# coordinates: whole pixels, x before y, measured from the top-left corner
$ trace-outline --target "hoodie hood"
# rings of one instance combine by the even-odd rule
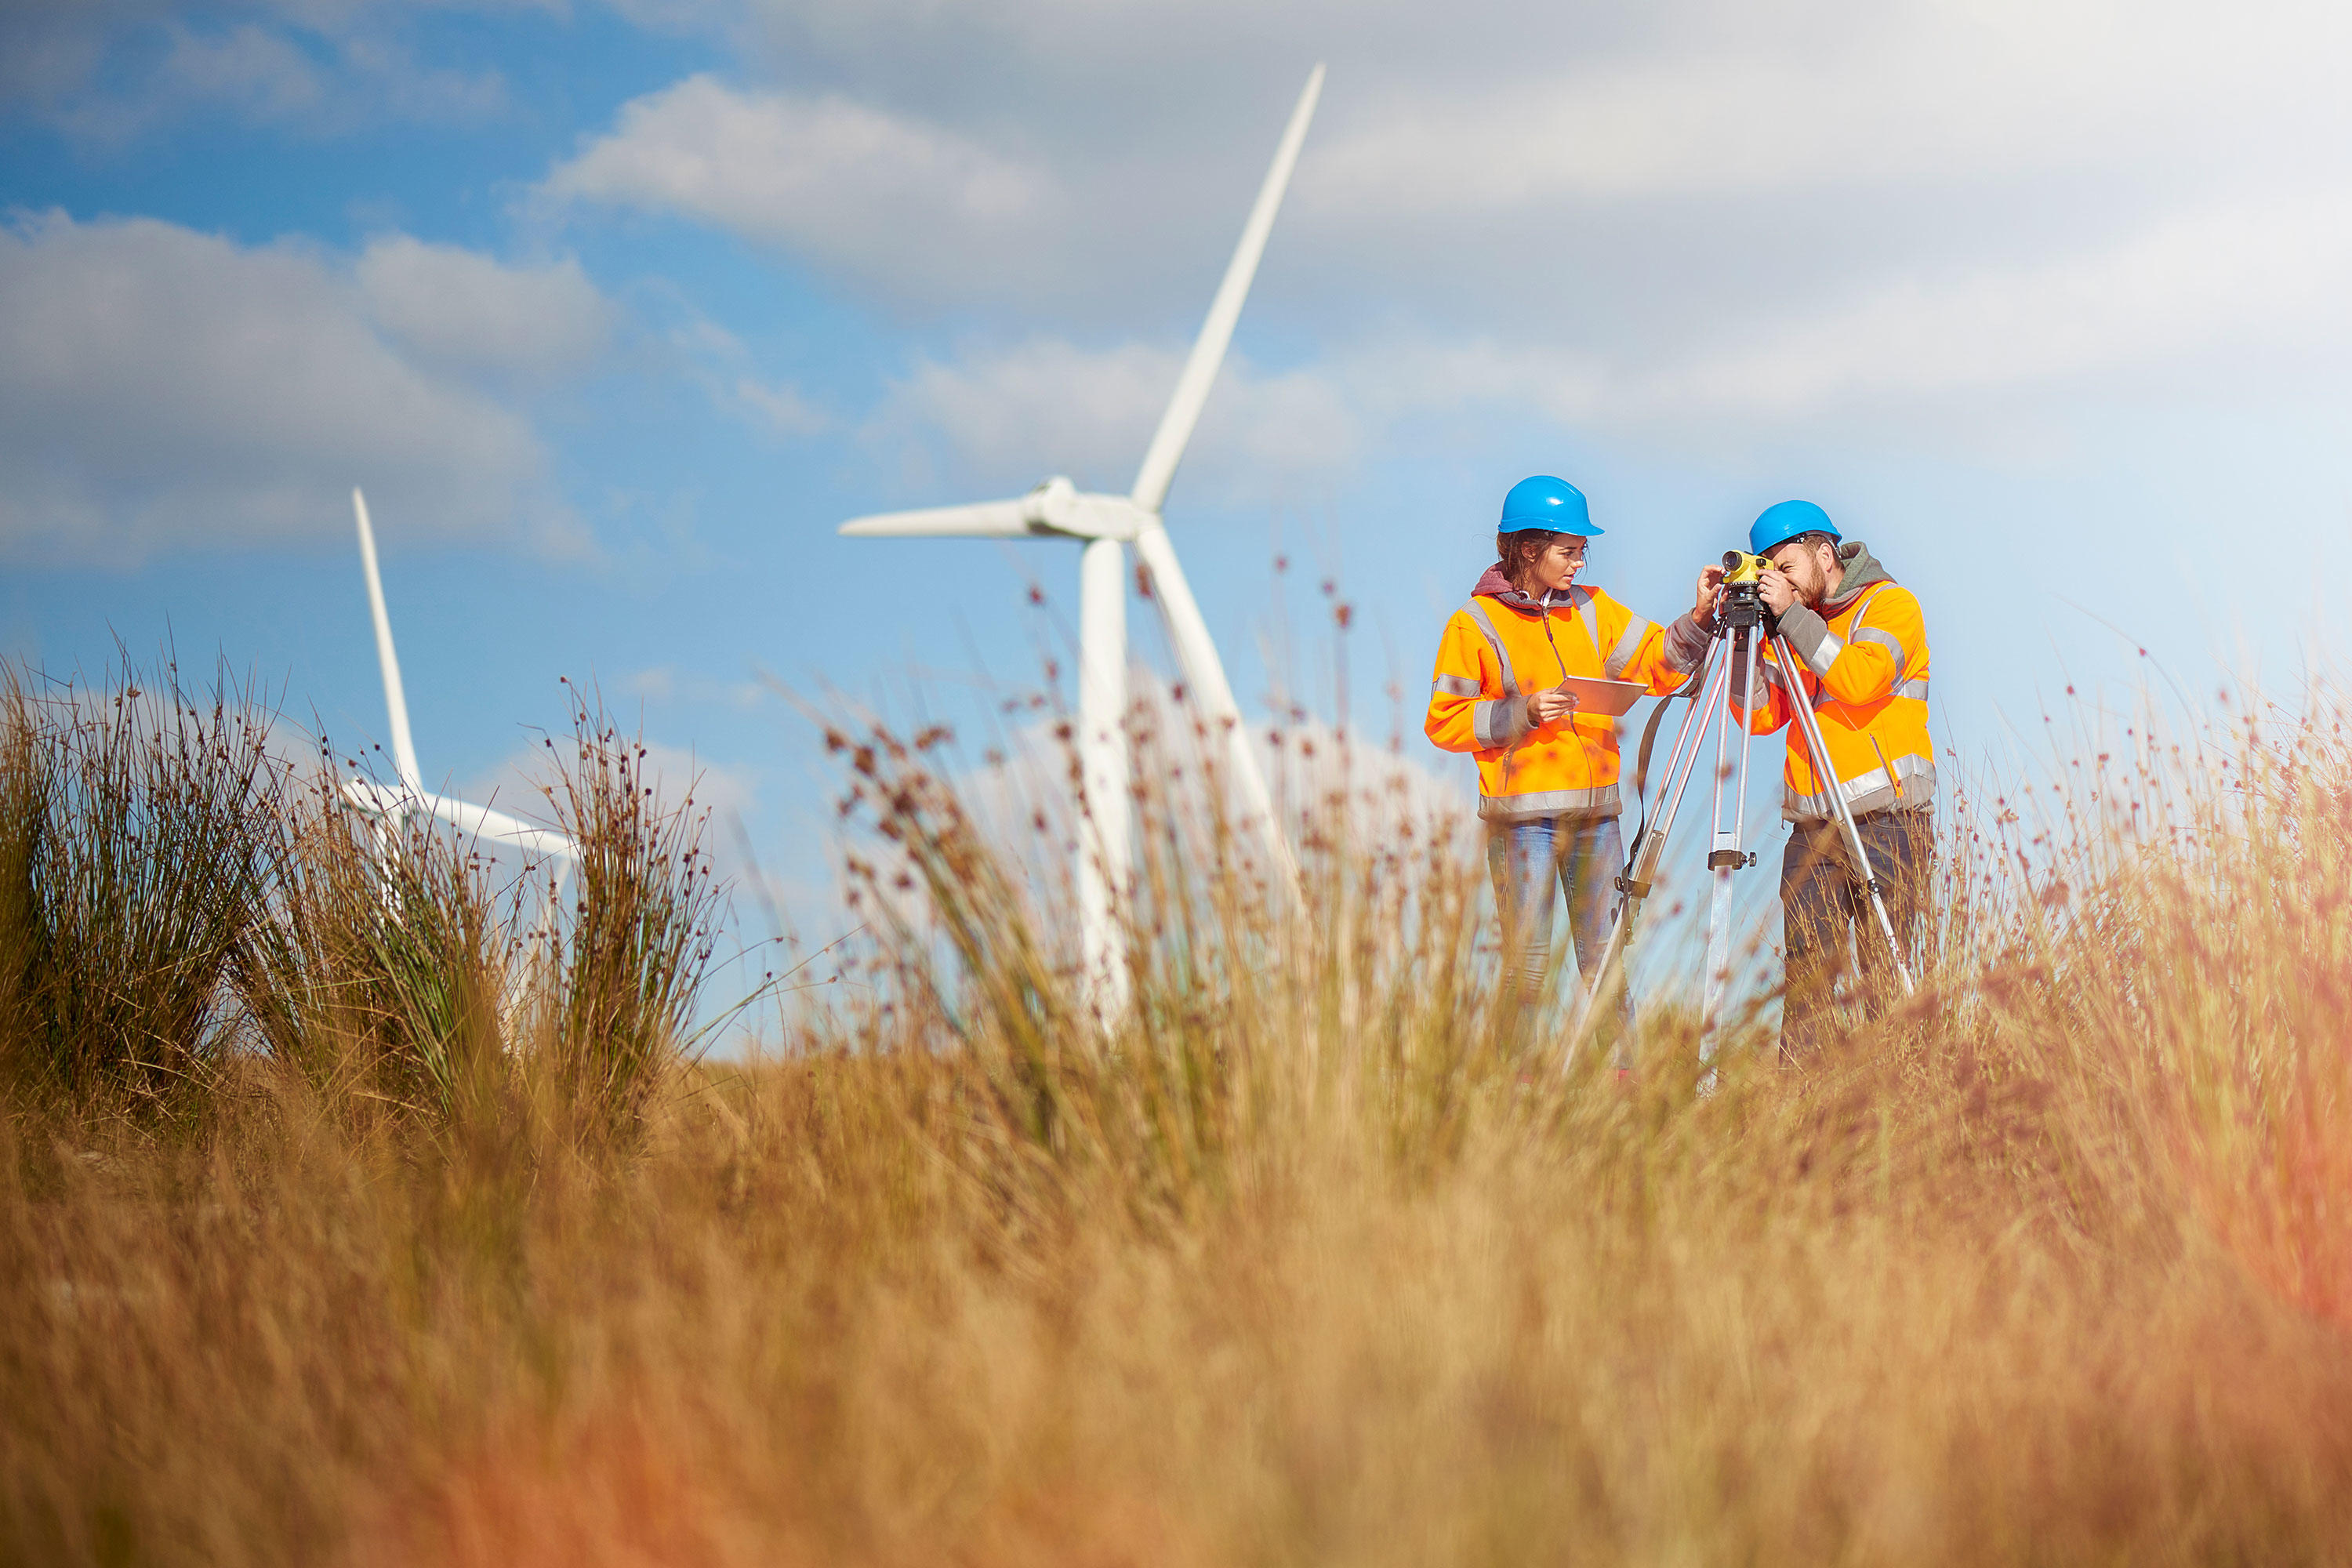
[[[1894,582],[1892,576],[1871,553],[1864,541],[1854,540],[1839,544],[1836,553],[1843,570],[1833,592],[1821,604],[1820,612],[1824,617],[1842,613],[1848,604],[1865,589],[1876,584]]]
[[[1513,609],[1528,614],[1542,614],[1547,607],[1542,601],[1515,587],[1503,574],[1498,562],[1486,567],[1472,592],[1473,595],[1496,598]],[[1572,601],[1569,595],[1557,595],[1551,598],[1551,606],[1558,607],[1569,605]]]

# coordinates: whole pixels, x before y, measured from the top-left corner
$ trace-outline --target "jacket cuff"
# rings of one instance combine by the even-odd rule
[[[1481,700],[1474,706],[1474,735],[1482,747],[1495,750],[1510,744],[1530,731],[1527,696],[1519,695],[1502,699]]]
[[[1686,674],[1702,664],[1712,637],[1710,629],[1698,621],[1694,612],[1686,612],[1666,627],[1664,642],[1664,663],[1677,673]]]
[[[1792,604],[1778,616],[1778,630],[1817,677],[1825,676],[1828,666],[1843,649],[1843,645],[1830,632],[1825,621],[1813,609],[1800,604]]]

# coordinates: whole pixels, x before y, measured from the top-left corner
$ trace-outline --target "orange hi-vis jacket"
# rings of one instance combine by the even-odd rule
[[[1930,658],[1920,605],[1914,594],[1893,582],[1857,542],[1840,550],[1846,565],[1838,598],[1824,605],[1824,614],[1796,605],[1780,617],[1780,631],[1804,666],[1794,672],[1796,690],[1812,708],[1847,807],[1857,816],[1878,810],[1927,810],[1935,795],[1936,772],[1927,715]],[[1784,773],[1783,818],[1796,823],[1831,818],[1833,805],[1801,733],[1791,726]],[[1747,720],[1755,733],[1770,733],[1792,721],[1790,677],[1769,647],[1747,703]]]
[[[1572,676],[1640,681],[1658,695],[1675,689],[1704,658],[1708,639],[1687,616],[1669,628],[1643,618],[1602,592],[1576,585],[1549,606],[1513,588],[1497,569],[1489,568],[1466,605],[1449,618],[1436,659],[1424,731],[1442,749],[1475,754],[1480,780],[1479,816],[1502,821],[1556,816],[1601,819],[1620,812],[1617,722],[1611,715],[1572,712],[1538,728],[1528,721],[1528,696]]]

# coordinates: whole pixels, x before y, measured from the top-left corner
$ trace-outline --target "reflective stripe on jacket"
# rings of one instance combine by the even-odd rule
[[[1936,772],[1927,721],[1929,656],[1922,613],[1915,595],[1886,579],[1857,594],[1826,618],[1810,610],[1782,616],[1781,632],[1804,666],[1795,672],[1799,699],[1811,705],[1849,810],[1858,816],[1884,809],[1924,810],[1935,797]],[[1783,817],[1796,823],[1831,817],[1832,802],[1799,731],[1787,738]],[[1748,700],[1748,722],[1756,734],[1769,733],[1791,723],[1789,677],[1769,647]]]
[[[1554,816],[1597,818],[1619,814],[1617,721],[1611,715],[1574,712],[1538,728],[1528,722],[1528,697],[1570,676],[1633,680],[1660,695],[1675,689],[1706,651],[1706,634],[1665,627],[1638,616],[1602,592],[1578,586],[1547,610],[1513,592],[1508,599],[1487,591],[1501,579],[1491,572],[1469,602],[1446,625],[1436,660],[1424,731],[1442,749],[1475,754],[1480,778],[1479,816],[1494,821]]]

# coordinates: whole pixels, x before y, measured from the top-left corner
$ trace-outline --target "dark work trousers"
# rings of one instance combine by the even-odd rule
[[[1832,1006],[1835,987],[1859,957],[1867,1016],[1879,1017],[1895,983],[1882,935],[1838,824],[1832,822],[1793,824],[1784,853],[1780,890],[1784,910],[1785,989],[1781,1052],[1784,1064],[1799,1064],[1831,1040],[1837,1027]],[[1929,812],[1883,811],[1863,816],[1856,824],[1882,888],[1893,925],[1908,961],[1915,962],[1924,894],[1928,883],[1933,854],[1933,817]]]

